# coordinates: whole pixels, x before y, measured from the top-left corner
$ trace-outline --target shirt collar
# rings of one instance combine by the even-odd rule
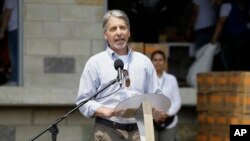
[[[113,51],[108,45],[106,48],[106,51],[110,57],[114,60],[118,58],[118,54]],[[132,50],[129,46],[128,49],[128,53],[129,59],[132,54]]]

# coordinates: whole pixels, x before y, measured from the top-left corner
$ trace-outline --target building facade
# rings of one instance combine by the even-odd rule
[[[22,52],[19,53],[22,55],[20,74],[22,78],[22,82],[21,86],[14,87],[8,86],[0,86],[0,141],[26,141],[31,139],[45,129],[58,118],[70,111],[75,105],[75,99],[77,94],[80,76],[84,67],[85,63],[90,56],[104,50],[105,42],[103,39],[102,22],[102,18],[106,8],[106,0],[20,0],[22,14],[20,14],[21,18],[22,32],[20,37],[22,45]],[[58,124],[59,133],[57,140],[64,141],[87,141],[90,137],[93,126],[93,120],[85,118],[77,111]],[[38,141],[46,141],[51,140],[51,135],[49,131],[45,133],[35,140]],[[191,99],[186,103],[187,105],[195,103],[196,99]]]

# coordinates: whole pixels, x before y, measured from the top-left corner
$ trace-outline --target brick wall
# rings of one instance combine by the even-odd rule
[[[43,106],[45,107],[1,107],[0,110],[0,141],[26,141],[30,140],[44,130],[50,125],[58,118],[61,117],[69,111],[73,107],[49,107]],[[59,131],[57,140],[64,141],[88,141],[89,137],[90,137],[93,126],[93,120],[83,118],[83,116],[77,111],[67,118],[58,124]],[[49,131],[48,131],[35,140],[38,141],[47,141],[51,140],[51,135]]]
[[[23,17],[23,45],[24,49],[23,56],[23,65],[24,87],[0,87],[0,141],[27,141],[44,129],[53,121],[65,114],[69,109],[73,108],[74,100],[76,96],[79,83],[79,79],[84,66],[88,58],[104,49],[104,43],[102,31],[102,18],[105,10],[104,5],[104,0],[23,0]],[[83,141],[88,139],[90,135],[91,129],[93,127],[92,120],[86,119],[77,111],[58,125],[60,132],[57,140],[64,141]],[[51,140],[49,131],[38,139],[37,141]]]
[[[104,12],[104,0],[28,0],[24,0],[23,7],[24,37],[24,87],[48,87],[77,89],[81,72],[87,59],[92,55],[103,50],[104,48],[104,44],[102,30],[102,19]],[[50,66],[44,61],[49,58],[54,62],[53,66]],[[65,58],[73,61],[60,61],[65,59]],[[61,70],[60,72],[56,72],[55,70]],[[69,71],[64,72],[65,69]]]

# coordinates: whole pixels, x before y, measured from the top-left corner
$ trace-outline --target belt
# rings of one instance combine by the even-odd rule
[[[130,132],[138,129],[137,125],[136,123],[128,124],[123,124],[115,122],[108,120],[98,117],[97,116],[95,121],[97,121],[95,122],[101,124],[114,129],[119,129],[124,130],[128,132]]]

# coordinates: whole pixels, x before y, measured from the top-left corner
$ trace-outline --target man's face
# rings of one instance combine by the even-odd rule
[[[104,33],[104,37],[108,42],[110,46],[115,52],[119,52],[123,51],[127,52],[127,43],[130,36],[130,31],[126,25],[124,20],[119,18],[114,17],[110,17],[110,18],[106,26],[107,26],[106,29],[107,29]]]

